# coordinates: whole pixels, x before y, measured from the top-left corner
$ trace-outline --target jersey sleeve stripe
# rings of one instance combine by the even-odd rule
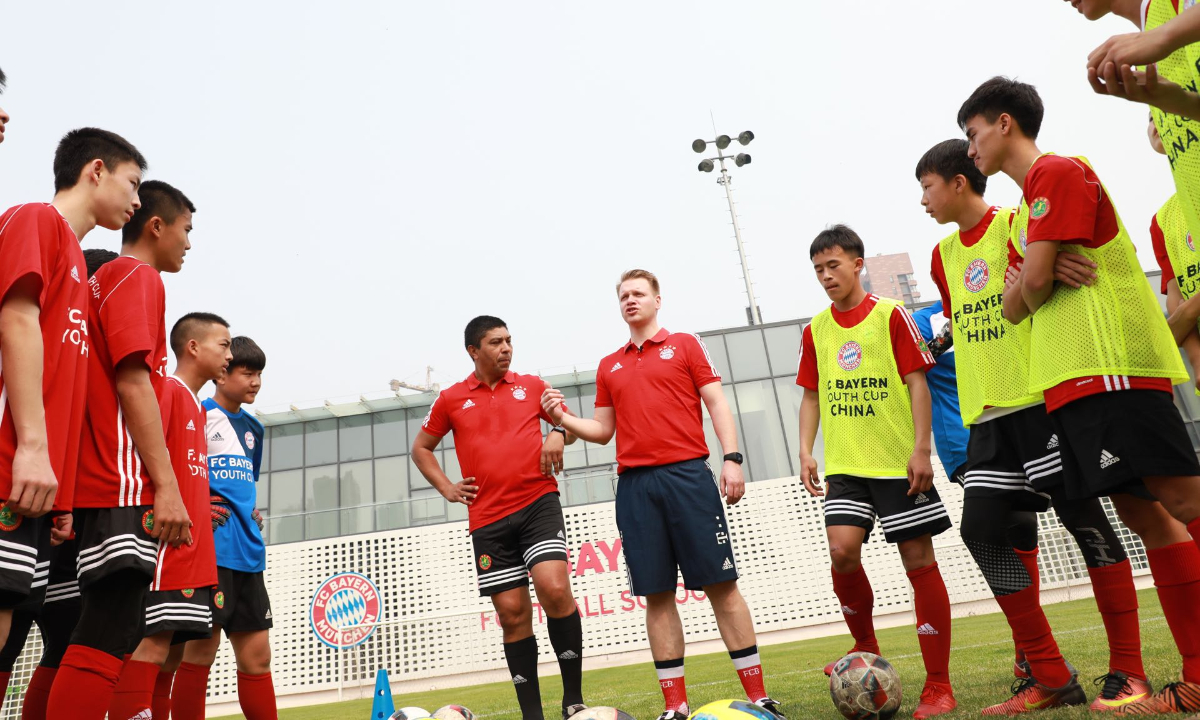
[[[7,227],[20,211],[31,203],[27,203],[19,206],[14,210],[8,219],[3,226],[0,226],[0,234],[2,234]]]
[[[97,309],[98,312],[102,310],[107,301],[115,291],[122,284],[135,272],[145,264],[143,263],[137,265],[124,277],[119,281],[106,293],[104,298]]]
[[[901,313],[917,347],[921,348],[924,343],[923,337],[911,316],[903,307],[896,306],[897,311]],[[935,361],[931,353],[928,349],[921,351],[921,355],[927,364],[933,364]]]
[[[720,379],[722,377],[719,371],[716,367],[706,346],[699,336],[693,333],[687,333],[695,339],[704,355],[706,360],[710,366],[713,376]]]

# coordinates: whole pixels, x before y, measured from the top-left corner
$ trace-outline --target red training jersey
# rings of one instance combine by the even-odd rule
[[[478,490],[475,500],[469,507],[469,532],[474,531],[522,509],[541,497],[558,490],[557,479],[540,471],[540,462],[543,438],[540,420],[554,423],[541,407],[541,397],[546,384],[539,376],[519,374],[509,371],[493,390],[473,375],[441,391],[422,424],[425,432],[440,438],[453,431],[456,453],[463,478],[473,478]]]
[[[1026,239],[1027,244],[1046,241],[1074,244],[1097,249],[1118,236],[1119,228],[1116,211],[1095,172],[1086,164],[1074,158],[1055,155],[1045,155],[1036,160],[1026,176],[1022,196],[1030,203],[1044,201],[1048,209],[1039,219],[1030,216]],[[1159,390],[1171,394],[1172,388],[1170,379],[1124,376],[1084,376],[1063,382],[1044,391],[1047,412],[1052,412],[1073,401],[1099,393],[1134,389]],[[1009,249],[1010,265],[1022,262],[1022,258],[1010,240]]]
[[[88,297],[86,267],[78,239],[61,213],[49,203],[31,203],[13,207],[0,216],[0,300],[4,299],[18,281],[31,277],[37,284],[43,363],[42,393],[51,466],[59,484],[53,511],[69,512],[72,508],[84,411],[89,348],[88,325]],[[12,487],[12,466],[17,446],[17,439],[0,355],[0,498],[8,500]]]
[[[162,384],[159,401],[167,448],[185,508],[193,524],[191,530],[193,544],[173,547],[166,543],[160,543],[155,574],[149,590],[182,590],[215,586],[217,582],[216,558],[211,521],[207,455],[206,414],[194,393],[177,377],[171,374]]]
[[[101,267],[90,281],[91,292],[89,322],[92,333],[87,401],[75,506],[105,508],[149,505],[153,503],[153,485],[129,434],[116,392],[116,366],[127,358],[136,358],[148,368],[156,395],[160,395],[166,372],[165,290],[159,273],[142,261],[124,255]]]
[[[1161,278],[1160,293],[1164,295],[1168,293],[1169,282],[1177,278],[1166,246],[1165,234],[1161,228],[1156,214],[1151,220],[1150,232],[1153,249],[1157,263],[1161,271]]]
[[[637,467],[655,466],[708,457],[709,452],[704,433],[699,388],[722,379],[699,336],[687,333],[673,333],[661,328],[658,333],[638,347],[630,340],[620,350],[602,359],[597,370],[595,407],[612,407],[615,413],[618,472]]]
[[[927,349],[922,349],[924,342],[919,330],[909,313],[901,306],[895,306],[889,321],[890,344],[899,375],[903,381],[904,376],[913,372],[924,371],[936,363]],[[820,387],[815,344],[809,324],[804,327],[799,366],[796,384],[808,390],[817,391]],[[843,328],[852,328],[865,320],[877,303],[879,297],[869,293],[859,305],[849,311],[843,312],[831,306],[831,314],[836,323]]]

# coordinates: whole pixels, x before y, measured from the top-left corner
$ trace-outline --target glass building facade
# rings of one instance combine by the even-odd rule
[[[448,503],[429,485],[410,459],[409,450],[435,395],[422,394],[258,415],[266,426],[267,436],[257,503],[267,519],[267,543],[281,543],[463,520],[468,516],[466,506]],[[722,377],[722,388],[734,415],[748,482],[796,475],[798,456],[798,415],[802,391],[795,383],[802,332],[809,319],[796,320],[700,333]],[[563,505],[576,505],[613,500],[616,474],[615,441],[606,446],[579,441],[566,447],[560,485]],[[546,377],[553,386],[563,391],[573,413],[590,418],[596,397],[593,371]],[[1190,384],[1176,386],[1175,396],[1195,448],[1200,448],[1200,401]],[[453,480],[460,477],[452,434],[446,436],[436,452],[443,469]],[[705,429],[714,468],[719,466],[720,448],[706,412]],[[821,459],[820,434],[813,454]]]

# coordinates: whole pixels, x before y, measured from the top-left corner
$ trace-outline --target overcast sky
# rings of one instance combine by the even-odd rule
[[[745,324],[745,297],[724,195],[714,175],[699,174],[691,140],[720,133],[754,130],[753,164],[731,173],[759,303],[766,322],[811,316],[827,303],[808,262],[807,244],[827,224],[846,221],[864,237],[869,253],[911,252],[925,299],[937,297],[928,274],[929,251],[948,232],[923,214],[912,168],[930,145],[957,136],[956,110],[978,83],[998,73],[1036,84],[1048,108],[1039,144],[1043,150],[1088,156],[1109,188],[1147,267],[1155,266],[1147,231],[1150,217],[1173,191],[1167,163],[1147,146],[1145,107],[1093,95],[1083,72],[1087,52],[1111,34],[1134,29],[1118,17],[1090,25],[1061,0],[866,0],[862,2],[340,3],[84,3],[55,3],[8,3],[0,23],[0,64],[10,79],[0,103],[14,117],[0,149],[0,202],[5,206],[52,197],[51,159],[57,139],[70,128],[92,124],[122,133],[148,156],[150,177],[174,183],[197,204],[192,250],[180,275],[166,276],[168,323],[189,310],[216,311],[264,347],[269,359],[259,410],[385,390],[392,377],[419,381],[427,364],[447,383],[470,373],[461,330],[472,316],[489,313],[506,319],[515,341],[514,368],[524,372],[590,368],[627,338],[613,289],[621,270],[645,266],[663,280],[663,326],[693,332]],[[986,195],[995,204],[1016,204],[1020,189],[997,175]],[[83,246],[119,249],[119,234],[97,229]]]

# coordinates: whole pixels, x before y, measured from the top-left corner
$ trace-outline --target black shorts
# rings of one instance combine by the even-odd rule
[[[213,618],[211,602],[212,589],[208,588],[195,589],[148,591],[146,595],[146,607],[144,636],[147,637],[169,631],[173,632],[172,644],[178,644],[191,640],[211,637]]]
[[[1016,501],[1013,509],[1040,512],[1047,510],[1050,504],[1050,490],[1062,484],[1063,480],[1060,439],[1043,405],[1039,404],[1022,410],[971,426],[968,444],[968,460],[953,479],[963,485],[965,497],[993,497],[1016,493],[1007,499]]]
[[[528,587],[530,570],[538,563],[551,560],[567,561],[565,525],[558,493],[548,493],[523,508],[471,533],[480,595],[485,597],[520,587]]]
[[[887,543],[896,543],[926,535],[937,535],[951,528],[951,520],[935,488],[915,496],[908,496],[909,484],[907,478],[867,478],[841,474],[826,476],[827,491],[824,501],[825,526],[851,526],[863,528],[868,539],[877,515]]]
[[[268,630],[273,627],[271,607],[263,572],[245,572],[217,566],[218,586],[211,591],[211,606],[212,624],[223,628],[227,636],[231,633]]]
[[[1068,497],[1075,499],[1126,493],[1152,498],[1140,479],[1146,477],[1186,477],[1200,475],[1200,467],[1186,429],[1170,393],[1154,390],[1129,390],[1091,395],[1069,403],[1051,413],[1050,417],[1063,443],[1064,483]]]
[[[48,516],[32,518],[17,514],[6,508],[0,508],[0,608],[7,609],[40,605],[48,579],[50,540]]]
[[[77,616],[80,593],[77,572],[78,538],[74,537],[57,546],[51,546],[47,552],[48,558],[46,571],[40,588],[36,587],[17,609],[37,614],[44,605],[62,602],[66,603],[73,602],[75,608],[72,612]],[[42,562],[39,562],[39,575],[41,571]]]
[[[736,559],[722,500],[714,476],[704,458],[663,465],[628,469],[619,476],[616,500],[616,519],[628,570],[631,593],[640,596],[676,591],[679,574],[688,590],[699,590],[703,587],[737,579]]]
[[[130,568],[146,574],[147,586],[154,574],[159,541],[149,535],[152,524],[152,506],[110,508],[77,508],[74,512],[74,527],[79,543],[77,570],[80,587],[85,588],[90,584],[117,571]]]

